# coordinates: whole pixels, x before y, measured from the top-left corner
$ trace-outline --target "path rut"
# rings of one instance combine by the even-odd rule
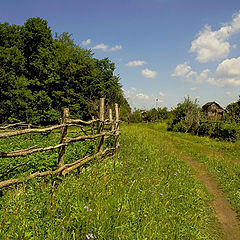
[[[238,220],[236,212],[232,209],[230,204],[226,198],[224,197],[223,193],[218,187],[218,185],[216,181],[211,174],[204,169],[201,165],[193,160],[189,157],[182,154],[181,155],[180,157],[194,169],[198,175],[199,179],[206,187],[209,192],[212,193],[213,197],[212,207],[213,207],[217,217],[219,221],[222,226],[224,233],[224,240],[240,240],[240,227],[239,220]]]

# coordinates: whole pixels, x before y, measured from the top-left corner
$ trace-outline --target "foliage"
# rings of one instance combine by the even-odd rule
[[[29,18],[22,26],[10,25],[7,23],[0,24],[0,123],[12,121],[17,121],[22,120],[34,123],[48,124],[57,122],[61,115],[62,108],[68,107],[73,117],[87,119],[97,114],[97,108],[99,97],[105,97],[108,106],[112,106],[115,102],[125,109],[126,115],[130,114],[130,108],[123,94],[119,81],[119,77],[114,75],[115,65],[107,58],[99,60],[94,57],[90,50],[83,49],[76,45],[68,33],[56,34],[55,39],[53,38],[51,30],[46,20],[39,18]]]
[[[142,111],[140,110],[135,110],[130,116],[130,122],[134,123],[138,123],[143,121]]]
[[[191,100],[189,96],[187,98],[185,97],[183,102],[179,103],[178,104],[176,108],[172,111],[173,117],[172,115],[172,119],[169,120],[168,125],[168,130],[172,131],[189,132],[194,132],[199,125],[200,123],[200,116],[201,118],[200,111],[200,107],[196,98],[195,102]]]
[[[155,108],[148,110],[143,110],[135,109],[135,111],[131,114],[130,121],[134,123],[141,122],[153,122],[166,120],[169,117],[170,113],[166,107],[162,108],[155,109]]]
[[[227,121],[240,123],[240,98],[238,101],[230,104],[226,107],[226,114],[225,116]]]
[[[211,137],[218,138],[222,140],[232,141],[233,142],[239,139],[240,131],[240,127],[238,124],[234,123],[217,123],[215,124],[211,124],[210,131],[209,129],[209,134]]]

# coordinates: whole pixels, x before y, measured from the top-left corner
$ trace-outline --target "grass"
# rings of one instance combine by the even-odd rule
[[[240,142],[232,143],[228,142],[220,141],[206,137],[201,137],[193,136],[189,134],[169,132],[166,132],[166,126],[163,124],[150,124],[142,126],[142,127],[156,130],[165,140],[170,142],[175,144],[173,144],[177,151],[181,152],[189,156],[194,160],[201,163],[216,179],[220,188],[222,189],[232,206],[238,214],[238,218],[240,219],[240,152]]]
[[[69,177],[57,180],[49,178],[44,181],[34,180],[23,185],[2,191],[2,196],[0,200],[0,235],[2,239],[87,239],[93,237],[97,239],[186,239],[221,239],[221,232],[209,206],[211,198],[204,187],[200,184],[189,166],[182,161],[176,152],[171,151],[172,143],[161,134],[143,125],[131,125],[123,127],[121,138],[121,147],[117,156],[101,161],[97,161],[83,170],[80,175],[73,174]]]

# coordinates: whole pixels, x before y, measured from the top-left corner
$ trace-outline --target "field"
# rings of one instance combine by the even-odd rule
[[[167,132],[165,124],[131,124],[121,126],[120,150],[116,156],[100,161],[96,161],[84,168],[80,174],[74,174],[65,178],[49,178],[44,181],[40,180],[34,180],[17,187],[2,190],[0,202],[0,235],[2,239],[130,239],[194,239],[239,239],[240,200],[240,191],[239,187],[240,177],[240,143],[228,143],[184,134]],[[57,152],[54,152],[28,156],[33,168],[37,165],[46,170],[56,158]],[[71,147],[66,161],[84,154],[93,147],[85,145],[75,150]],[[26,139],[19,137],[18,141],[13,143],[1,141],[1,150],[9,150],[14,146],[22,145],[27,148]],[[54,134],[49,136],[41,136],[42,139],[34,140],[34,135],[30,140],[44,143],[56,141]],[[7,167],[7,161],[12,161],[4,158],[5,164],[1,165],[1,174]],[[228,222],[220,217],[225,209],[227,213]],[[221,210],[217,206],[217,200],[221,202]],[[27,161],[19,158],[15,161]],[[32,171],[25,166],[27,171]]]

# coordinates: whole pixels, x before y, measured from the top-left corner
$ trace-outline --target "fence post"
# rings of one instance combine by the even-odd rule
[[[99,126],[98,133],[101,133],[103,131],[104,125],[104,100],[105,100],[104,98],[100,98],[100,103],[99,118],[100,122]],[[104,136],[101,136],[99,139],[98,151],[101,152],[103,152],[104,142]]]
[[[63,113],[62,124],[64,124],[64,126],[62,128],[61,133],[60,144],[64,143],[66,135],[67,135],[67,125],[65,125],[69,116],[69,110],[68,108],[64,108]],[[61,167],[64,165],[65,151],[65,146],[61,146],[59,149],[58,162],[58,166]]]
[[[116,117],[115,129],[116,133],[115,131],[115,149],[119,148],[119,108],[117,102],[115,105],[115,119]]]
[[[111,131],[115,130],[114,129],[113,119],[112,114],[112,110],[110,107],[109,112],[109,121],[111,125]]]

